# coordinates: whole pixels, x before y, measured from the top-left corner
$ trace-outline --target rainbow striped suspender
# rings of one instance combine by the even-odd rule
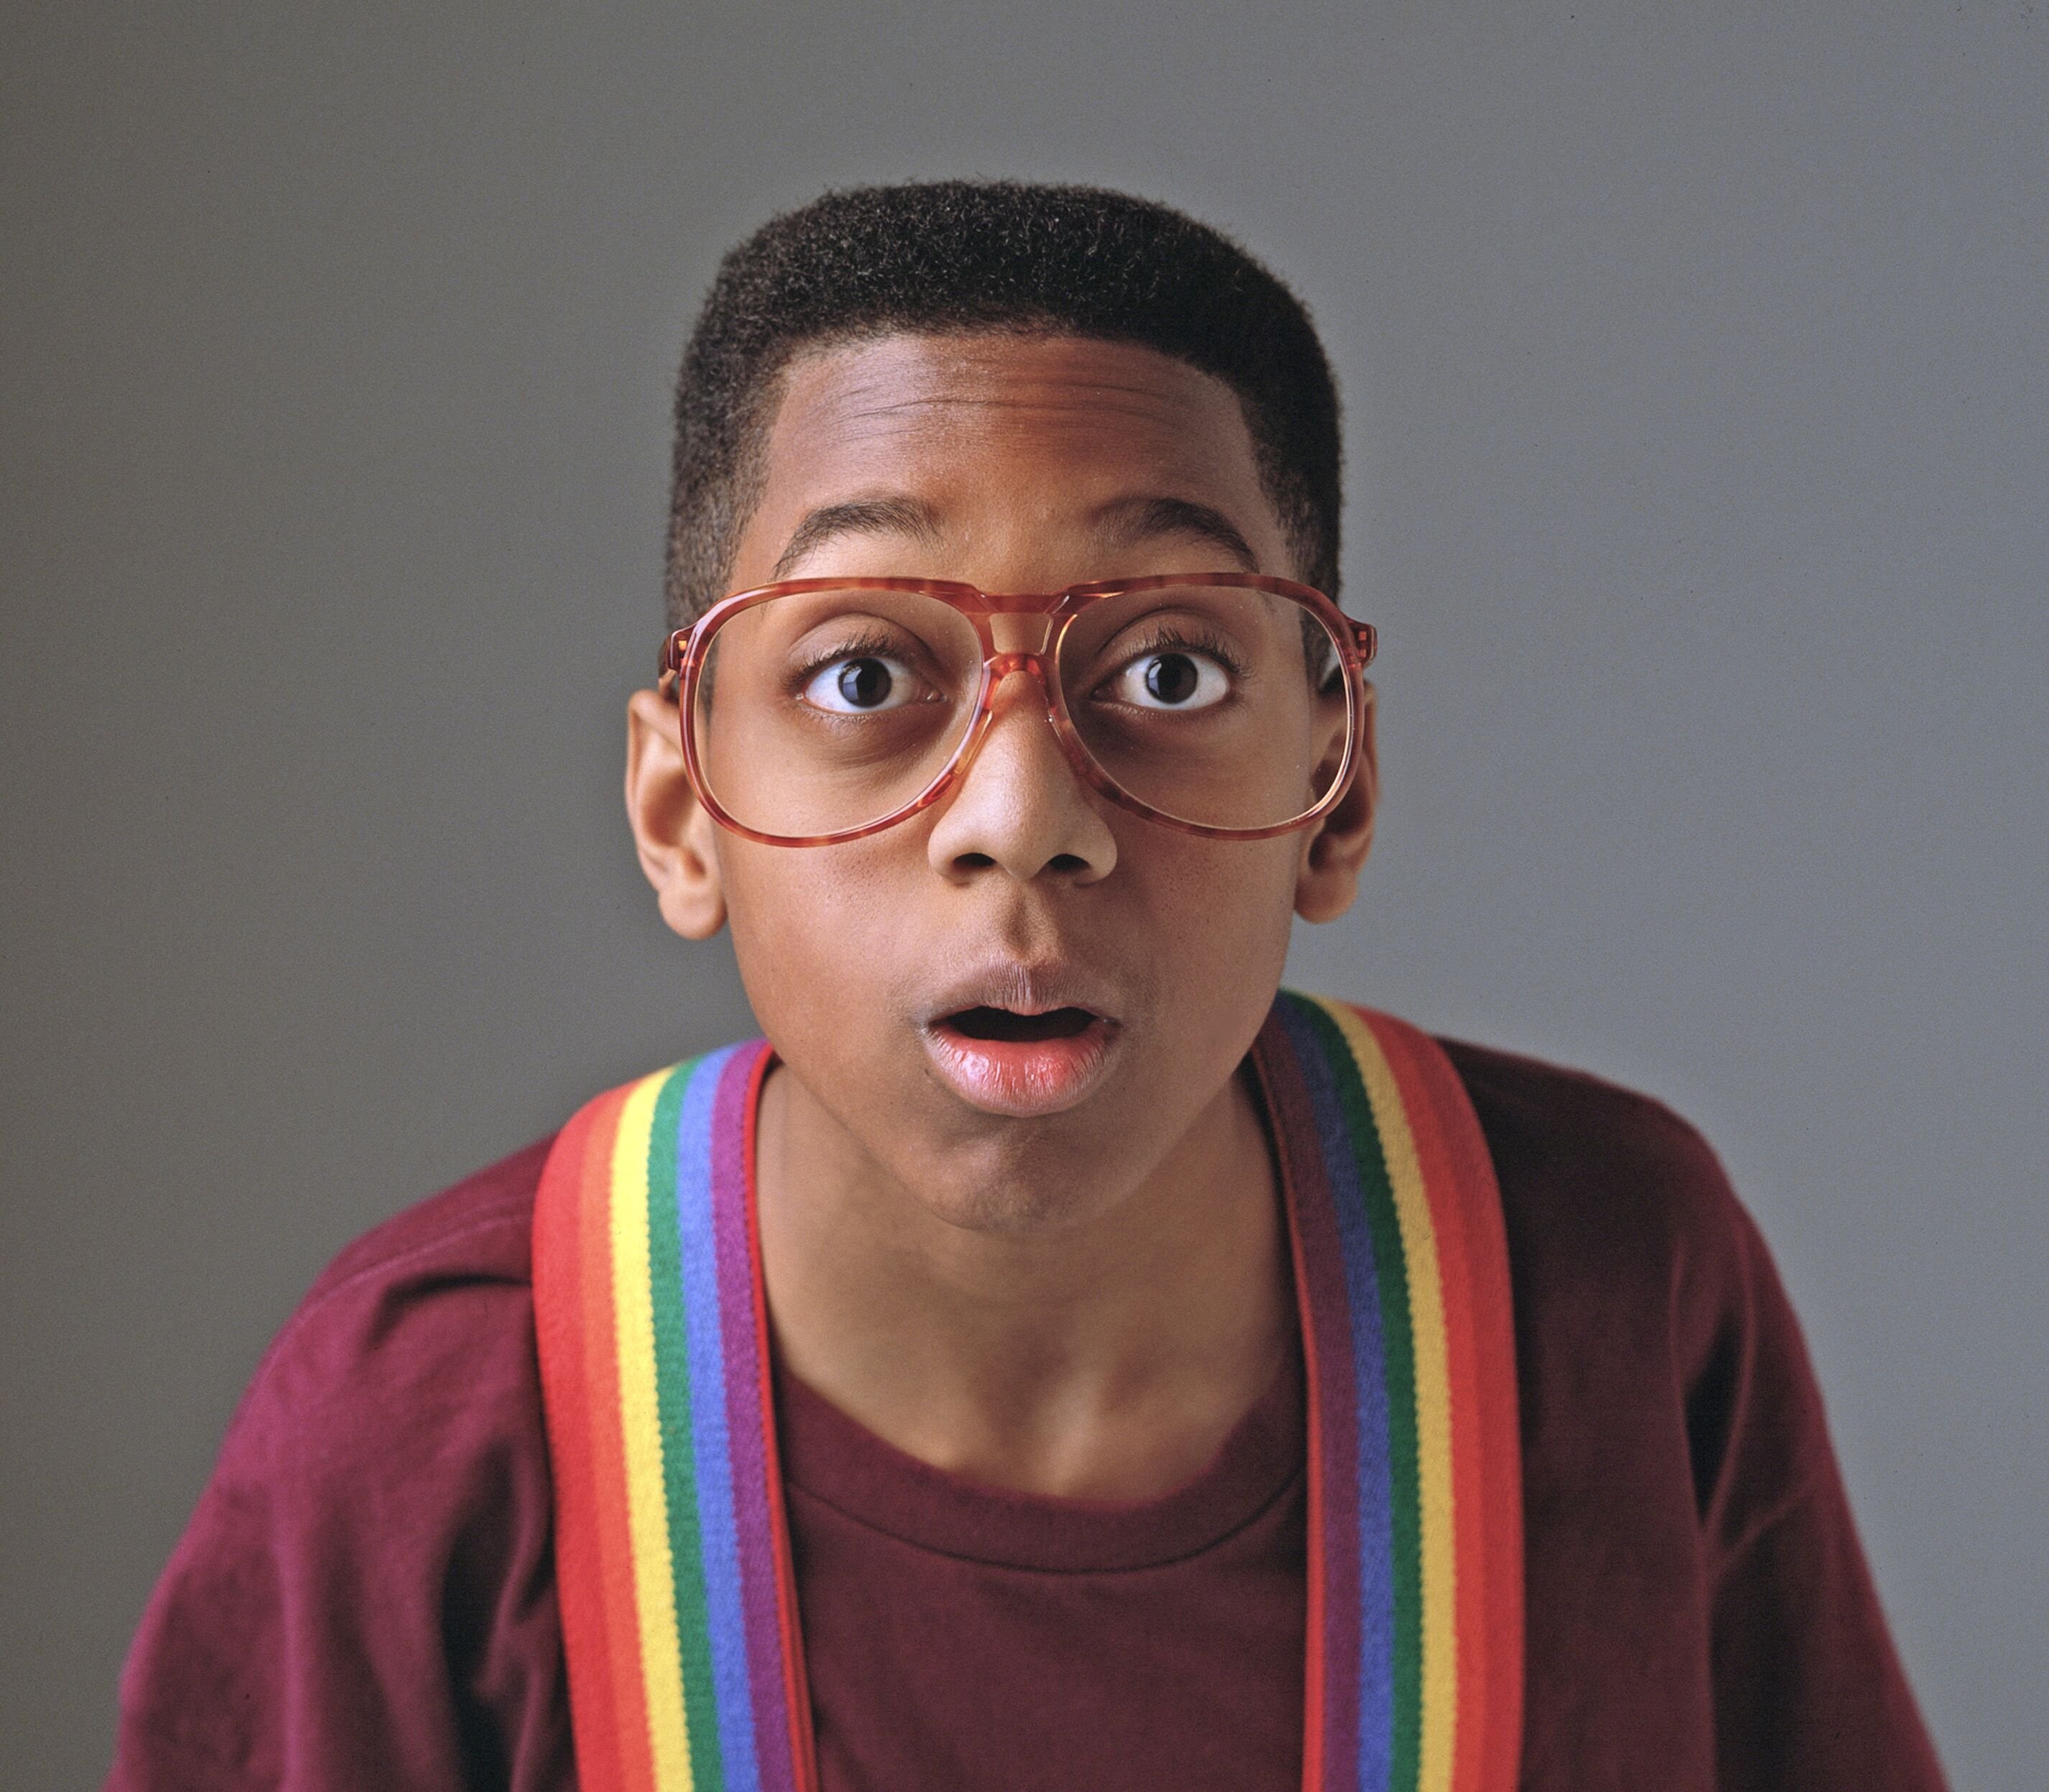
[[[1519,1759],[1522,1660],[1522,1518],[1512,1331],[1505,1235],[1492,1168],[1469,1100],[1443,1051],[1412,1026],[1381,1014],[1284,992],[1253,1048],[1283,1168],[1309,1385],[1309,1530],[1304,1792],[1514,1792]],[[770,1055],[758,1041],[712,1053],[597,1098],[576,1114],[550,1151],[536,1202],[534,1293],[556,1510],[557,1569],[579,1777],[585,1792],[817,1792],[809,1707],[771,1397],[768,1335],[750,1184],[756,1098]]]

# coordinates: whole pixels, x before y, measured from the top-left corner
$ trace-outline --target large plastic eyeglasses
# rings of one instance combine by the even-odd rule
[[[1109,581],[1044,594],[993,594],[961,583],[896,577],[806,578],[729,595],[664,645],[661,690],[678,703],[682,755],[695,791],[714,818],[733,831],[768,845],[816,845],[857,839],[897,823],[937,803],[974,761],[1012,673],[1036,679],[1053,731],[1079,778],[1106,799],[1151,821],[1193,834],[1250,841],[1309,825],[1339,801],[1359,752],[1366,668],[1377,636],[1312,588],[1265,575],[1220,573]]]

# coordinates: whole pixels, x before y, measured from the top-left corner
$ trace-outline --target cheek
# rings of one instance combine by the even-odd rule
[[[1226,1052],[1241,1036],[1247,1041],[1263,1019],[1282,974],[1290,936],[1299,846],[1285,837],[1279,841],[1234,843],[1187,842],[1187,848],[1153,864],[1128,916],[1133,950],[1144,952],[1163,1011],[1176,1017],[1157,1048],[1207,1061],[1209,1046]]]
[[[1238,954],[1261,960],[1285,947],[1293,912],[1300,849],[1293,836],[1272,841],[1229,843],[1192,841],[1149,878],[1145,904],[1157,917],[1154,925],[1164,940],[1193,950],[1197,943],[1219,969],[1233,966]]]
[[[768,1034],[784,1048],[802,1038],[851,1040],[881,1016],[876,993],[888,985],[897,948],[892,933],[904,906],[832,849],[783,849],[740,842],[741,850],[722,850],[721,864],[736,956],[749,999]]]

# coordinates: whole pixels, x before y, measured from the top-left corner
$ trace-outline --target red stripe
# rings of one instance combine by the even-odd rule
[[[594,1145],[610,1140],[617,1105],[600,1101],[581,1109],[560,1133],[543,1169],[536,1197],[533,1270],[535,1320],[554,1489],[556,1580],[568,1670],[579,1780],[589,1792],[624,1792],[625,1782],[615,1724],[616,1697],[607,1636],[597,1514],[601,1498],[591,1422],[596,1410],[585,1348],[583,1219],[593,1202],[585,1197],[586,1164]]]
[[[1487,1730],[1479,1783],[1488,1792],[1512,1792],[1519,1773],[1524,1683],[1524,1573],[1520,1444],[1511,1282],[1503,1214],[1491,1155],[1462,1086],[1458,1101],[1444,1103],[1447,1149],[1464,1212],[1476,1362],[1476,1420],[1480,1463],[1481,1552],[1490,1594],[1483,1615],[1488,1669]],[[1446,1060],[1443,1074],[1456,1079]]]
[[[1439,1240],[1450,1365],[1457,1578],[1456,1607],[1460,1654],[1453,1786],[1456,1792],[1513,1792],[1520,1758],[1523,1601],[1520,1482],[1511,1288],[1500,1202],[1491,1157],[1457,1072],[1434,1041],[1404,1023],[1374,1017],[1408,1112]]]

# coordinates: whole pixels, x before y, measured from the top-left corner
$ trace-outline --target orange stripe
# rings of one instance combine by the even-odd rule
[[[581,1344],[578,1181],[596,1110],[586,1106],[566,1125],[548,1158],[537,1194],[533,1269],[535,1320],[554,1486],[558,1596],[572,1693],[571,1705],[579,1778],[589,1792],[617,1792],[621,1784],[616,1737],[606,1719],[614,1706],[610,1667],[605,1650],[605,1620],[595,1529],[596,1486],[589,1437],[590,1401]]]
[[[640,1658],[620,1417],[610,1226],[611,1168],[619,1123],[629,1088],[601,1097],[601,1111],[589,1140],[580,1172],[585,1195],[579,1211],[579,1252],[585,1362],[597,1491],[593,1514],[605,1624],[621,1792],[654,1792],[649,1731]]]

